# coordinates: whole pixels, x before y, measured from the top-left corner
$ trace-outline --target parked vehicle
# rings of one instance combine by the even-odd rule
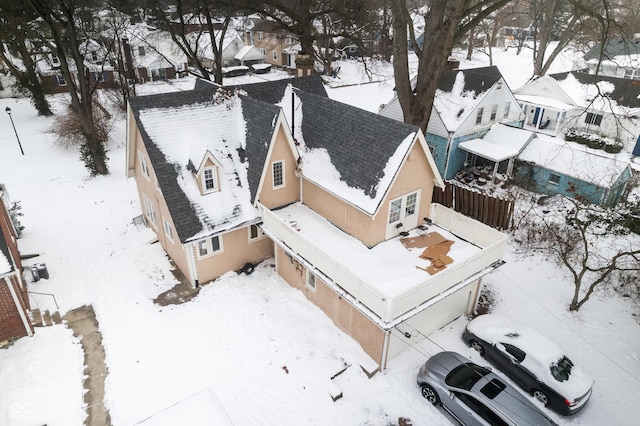
[[[556,425],[531,400],[497,376],[490,368],[477,365],[456,352],[441,352],[428,359],[417,374],[417,382],[421,389],[423,397],[433,404],[442,407],[452,416],[462,424],[468,426],[482,425],[503,426],[527,426]]]
[[[477,317],[469,322],[462,337],[467,344],[476,350],[526,391],[533,395],[546,406],[563,415],[572,415],[585,406],[592,392],[593,381],[579,366],[575,365],[557,345],[533,329],[498,315],[486,314]]]

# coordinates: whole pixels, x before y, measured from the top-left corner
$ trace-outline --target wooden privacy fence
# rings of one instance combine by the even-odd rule
[[[504,230],[509,228],[514,208],[514,201],[491,196],[474,189],[463,186],[454,181],[446,181],[445,188],[442,192],[438,188],[434,188],[433,197],[433,202],[441,204],[458,212],[499,230]]]

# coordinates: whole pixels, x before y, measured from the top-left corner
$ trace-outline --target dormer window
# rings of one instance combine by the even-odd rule
[[[208,193],[218,191],[218,185],[216,173],[216,167],[208,167],[203,170],[202,176],[203,190],[204,193]]]
[[[51,61],[53,66],[59,66],[60,64],[60,62],[58,56],[52,54],[51,57]]]

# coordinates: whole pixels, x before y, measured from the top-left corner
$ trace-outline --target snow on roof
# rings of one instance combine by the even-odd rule
[[[265,58],[265,55],[252,45],[248,45],[243,47],[238,51],[234,57],[234,59],[241,60],[261,60]]]
[[[547,169],[583,180],[605,188],[611,186],[629,165],[629,161],[618,155],[592,152],[586,146],[568,142],[555,138],[550,138],[538,134],[525,148],[518,158],[532,162]]]
[[[560,347],[535,330],[496,314],[484,314],[475,318],[467,324],[467,329],[475,335],[491,344],[502,343],[512,344],[525,352],[526,356],[521,364],[531,371],[540,379],[567,399],[574,400],[586,394],[593,385],[593,380],[577,365],[573,366],[568,379],[562,382],[555,379],[551,371],[551,366],[557,363],[566,354]]]
[[[516,157],[530,140],[535,136],[534,132],[505,125],[497,122],[482,139],[475,139],[463,142],[459,144],[459,148],[487,159],[498,162],[511,158]]]
[[[523,95],[515,93],[515,97],[520,101],[547,107],[564,111],[568,111],[573,109],[575,105],[568,104],[557,99],[545,96],[531,95]]]
[[[293,135],[299,145],[299,151],[301,159],[300,167],[305,178],[313,182],[371,215],[375,213],[397,173],[398,169],[416,138],[416,133],[407,133],[403,141],[399,144],[394,153],[388,160],[384,169],[382,177],[378,180],[376,190],[372,193],[366,194],[364,189],[351,186],[345,181],[335,166],[327,149],[323,147],[311,148],[305,142],[302,123],[304,119],[301,99],[289,84],[279,105],[283,111],[288,123],[294,123]],[[292,101],[295,106],[295,117],[292,117]]]
[[[457,129],[466,119],[472,112],[480,100],[481,96],[484,92],[478,93],[474,91],[464,90],[465,86],[465,73],[459,70],[456,75],[454,84],[452,90],[449,92],[437,89],[434,101],[434,106],[441,117],[447,129],[452,130]]]
[[[415,266],[428,267],[432,262],[419,257],[425,248],[406,249],[398,237],[383,242],[370,249],[358,239],[344,232],[320,215],[299,202],[272,212],[286,222],[295,222],[297,231],[310,243],[324,253],[330,253],[334,260],[377,291],[384,297],[389,299],[399,296],[431,279],[435,280],[439,279],[439,273],[431,275]],[[437,232],[445,238],[454,242],[447,254],[453,260],[453,264],[466,260],[482,249],[455,236],[437,225],[432,225],[427,232]],[[409,236],[415,236],[424,231],[412,230]]]
[[[257,217],[257,210],[251,205],[247,173],[248,163],[241,160],[239,152],[245,149],[246,126],[241,104],[236,94],[227,98],[208,103],[192,104],[168,108],[154,108],[144,109],[139,112],[140,120],[150,138],[158,147],[164,155],[168,163],[172,163],[176,169],[178,184],[191,202],[202,225],[202,231],[189,239],[195,240],[214,231],[219,232],[230,229],[242,223],[253,220]],[[219,190],[202,196],[193,174],[187,167],[190,161],[195,167],[199,167],[202,161],[202,157],[208,150],[222,167],[218,172]]]
[[[557,77],[554,77],[560,86],[576,103],[580,107],[592,109],[614,114],[627,115],[631,115],[638,112],[638,108],[629,108],[619,104],[617,101],[610,96],[615,90],[615,86],[611,81],[601,80],[594,83],[586,83],[582,82],[572,73],[568,73],[565,78],[561,79]]]

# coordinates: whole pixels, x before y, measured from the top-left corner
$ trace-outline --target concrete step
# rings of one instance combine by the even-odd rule
[[[47,310],[41,311],[37,308],[30,311],[31,320],[31,324],[35,327],[44,327],[51,326],[55,324],[62,324],[62,319],[60,313],[56,311],[52,313]]]

